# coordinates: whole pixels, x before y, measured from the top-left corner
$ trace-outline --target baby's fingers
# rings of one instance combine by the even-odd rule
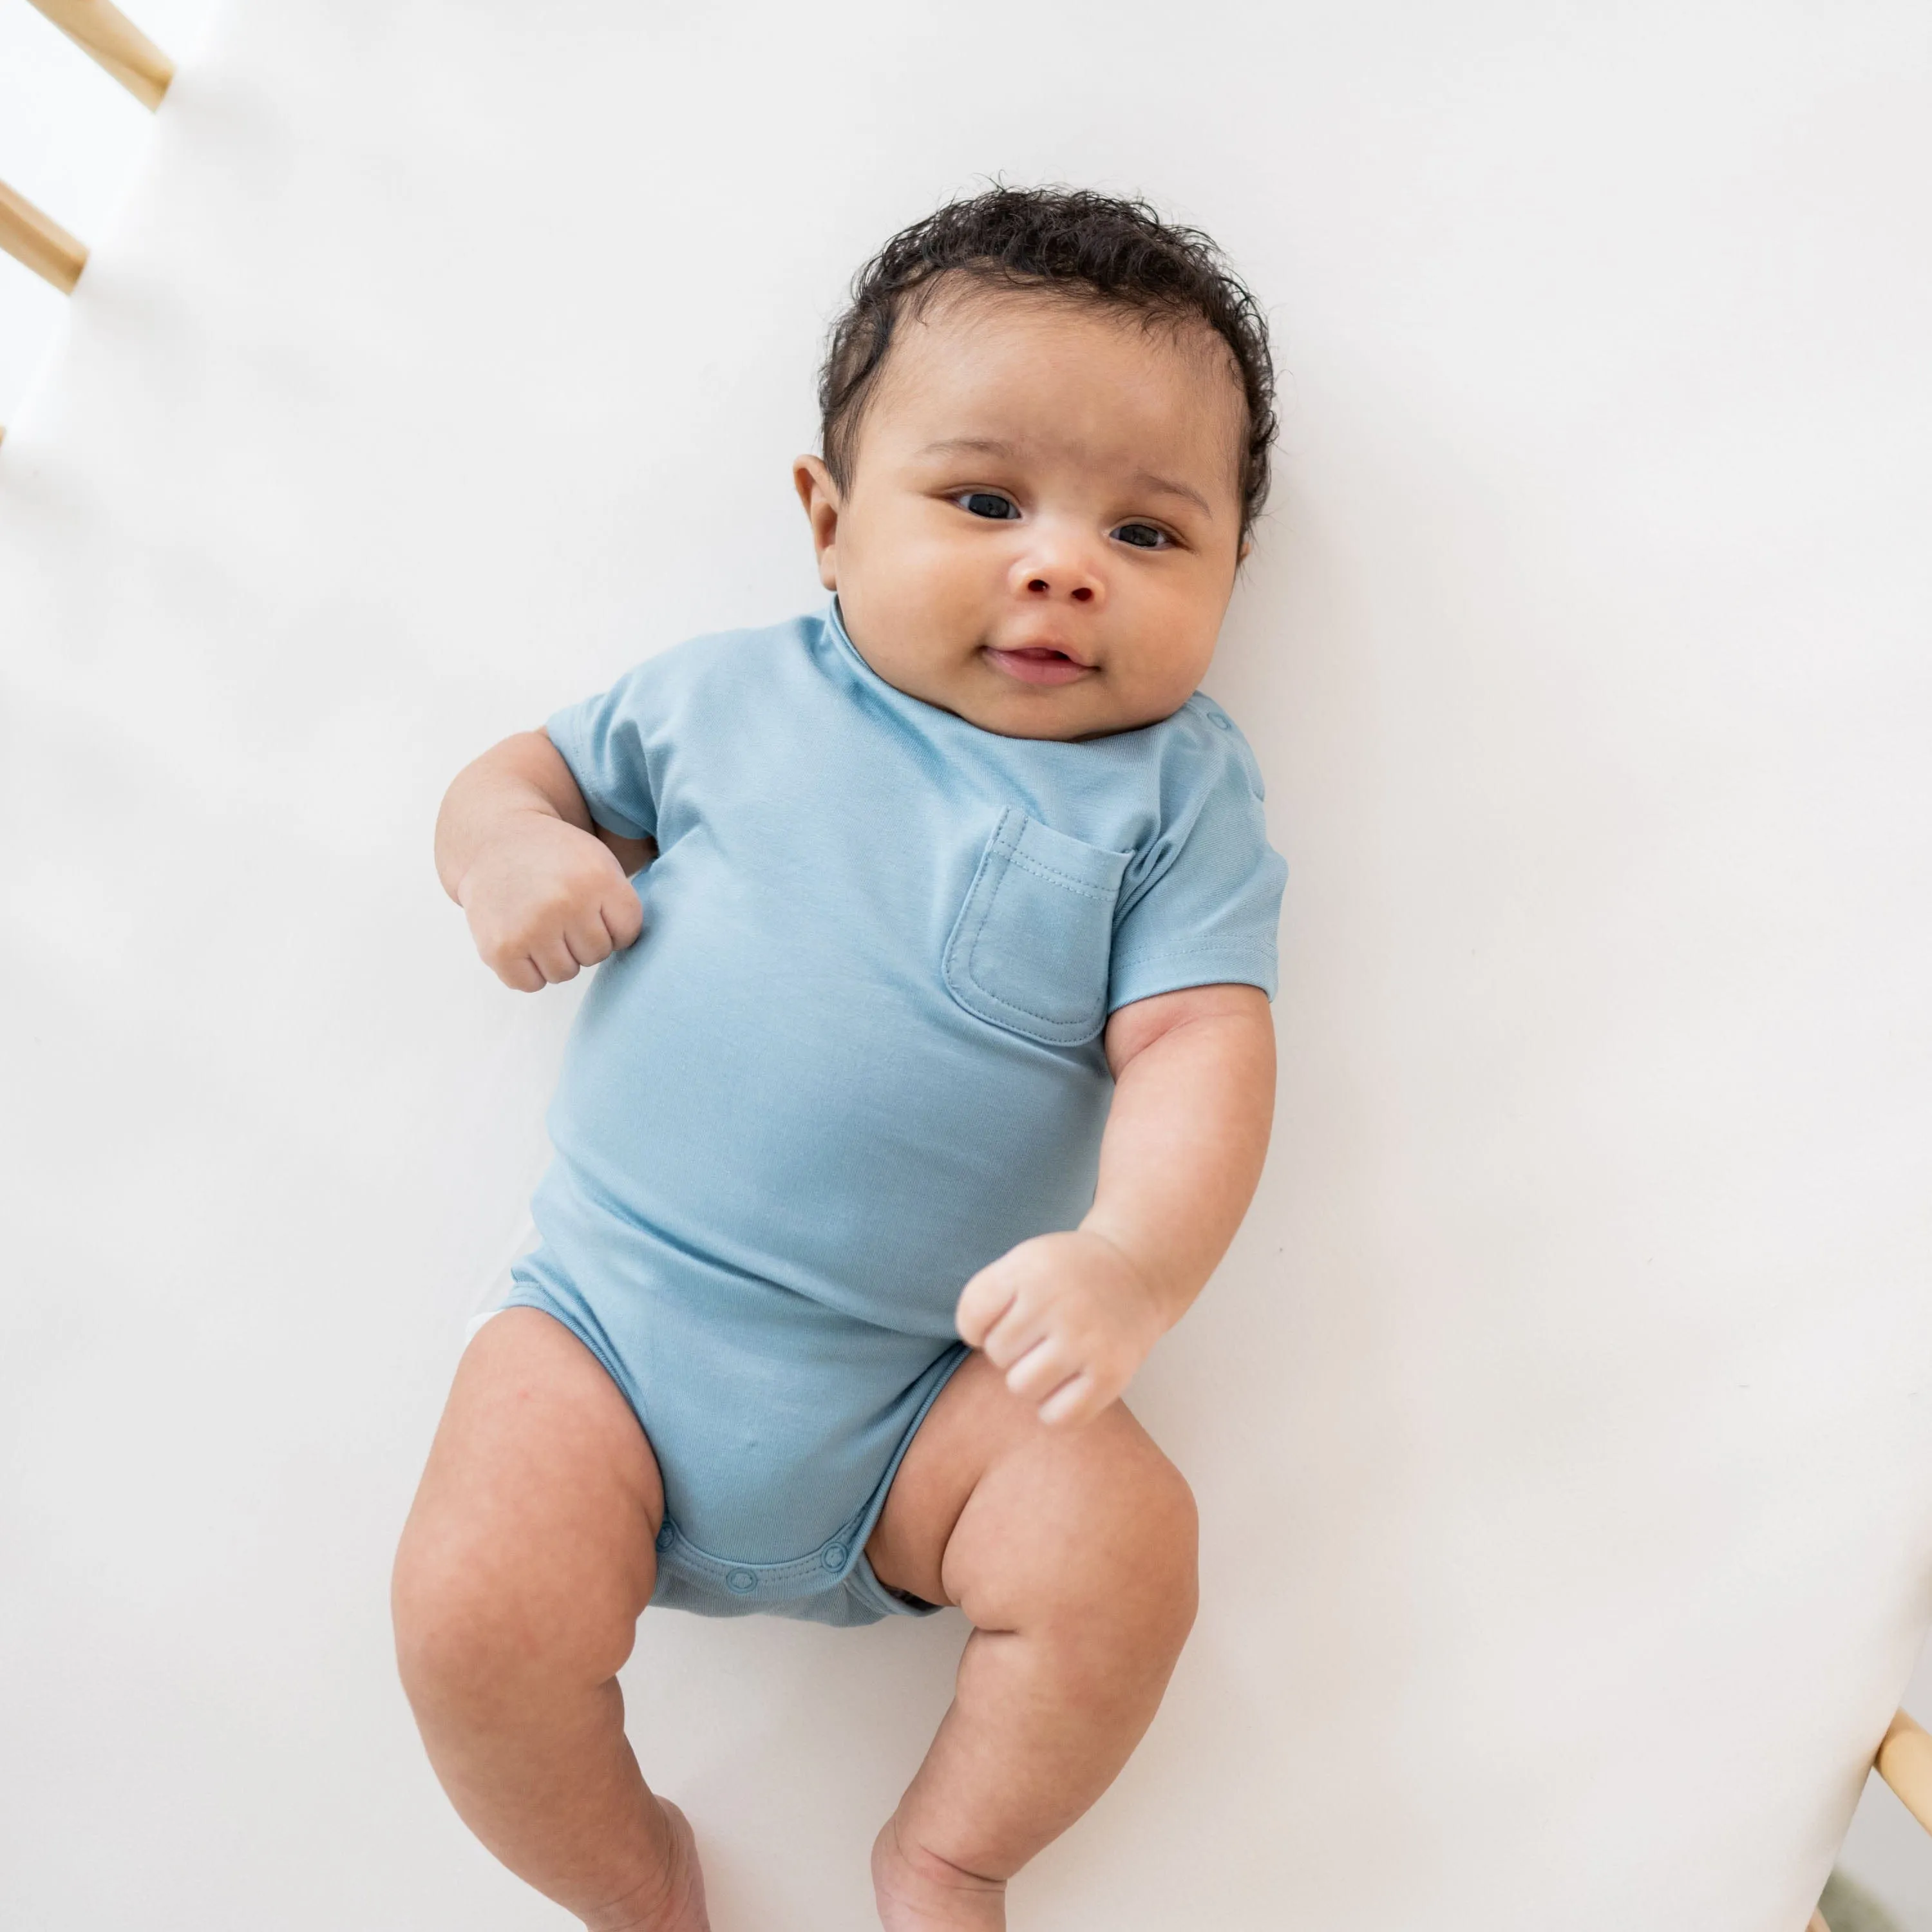
[[[1106,1407],[1110,1399],[1090,1373],[1082,1372],[1064,1382],[1040,1406],[1037,1412],[1041,1422],[1048,1426],[1072,1427],[1092,1420]]]
[[[1008,1352],[1004,1362],[992,1346],[986,1350],[989,1358],[1006,1368],[1005,1380],[1008,1390],[1017,1397],[1041,1402],[1078,1371],[1081,1366],[1062,1338],[1046,1334],[1022,1351]]]
[[[569,953],[578,965],[586,968],[600,963],[614,950],[614,938],[598,910],[593,906],[587,914],[574,918],[564,934]]]
[[[1022,1293],[1016,1296],[978,1344],[989,1360],[1004,1370],[1013,1369],[1046,1347],[1065,1364],[1059,1374],[1071,1373],[1078,1364],[1064,1322],[1058,1318],[1052,1304],[1042,1306],[1037,1297]]]
[[[575,977],[581,968],[566,936],[560,932],[536,940],[530,948],[530,958],[548,983],[562,983]]]
[[[969,1347],[983,1348],[994,1325],[1006,1315],[1013,1303],[1014,1290],[996,1268],[982,1270],[970,1279],[962,1291],[956,1307],[956,1328]]]
[[[626,880],[622,890],[610,894],[602,907],[602,924],[605,927],[614,950],[627,950],[640,936],[643,923],[643,908],[638,895]]]
[[[545,986],[573,978],[580,969],[561,938],[548,942],[531,941],[520,951],[507,944],[484,955],[492,970],[503,983],[515,990],[527,992],[541,992]]]
[[[491,961],[492,968],[500,981],[513,989],[526,992],[540,992],[548,982],[533,960],[526,954],[512,957],[500,955]]]

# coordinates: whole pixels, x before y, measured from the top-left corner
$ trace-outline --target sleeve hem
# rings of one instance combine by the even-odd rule
[[[608,830],[621,837],[638,841],[654,839],[653,832],[605,807],[593,806],[587,798],[586,801],[594,826]]]
[[[574,740],[573,707],[567,707],[545,722],[544,733],[568,769],[594,824],[626,838],[641,840],[655,838],[655,829],[639,824],[593,796],[584,780],[584,760]]]
[[[1204,944],[1196,946],[1166,949],[1115,962],[1110,983],[1108,1011],[1160,993],[1218,983],[1240,983],[1256,986],[1272,1001],[1278,988],[1278,959],[1274,947],[1267,945]]]

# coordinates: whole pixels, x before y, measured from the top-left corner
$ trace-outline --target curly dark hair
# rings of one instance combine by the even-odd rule
[[[824,460],[841,490],[850,486],[860,418],[885,362],[899,316],[920,311],[941,277],[963,276],[983,284],[1048,291],[1152,319],[1204,321],[1226,341],[1237,367],[1246,404],[1246,440],[1241,468],[1242,537],[1246,538],[1268,493],[1270,447],[1276,433],[1274,375],[1264,314],[1212,240],[1200,230],[1166,222],[1147,202],[1060,187],[1017,189],[999,185],[945,206],[892,236],[853,280],[850,304],[832,326],[819,382]]]

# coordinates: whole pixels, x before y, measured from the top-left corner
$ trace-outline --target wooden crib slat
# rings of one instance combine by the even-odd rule
[[[29,202],[0,182],[0,247],[65,293],[71,292],[87,260],[88,251],[83,244]]]
[[[1882,1778],[1921,1825],[1932,1832],[1932,1735],[1902,1709],[1897,1714],[1881,1743],[1876,1756],[1876,1768]]]
[[[109,0],[29,0],[32,4],[152,110],[158,107],[175,75],[174,63]]]

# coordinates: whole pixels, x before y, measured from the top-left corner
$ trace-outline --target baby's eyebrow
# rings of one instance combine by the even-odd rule
[[[918,453],[921,457],[970,453],[1011,458],[1018,453],[1014,444],[997,439],[967,436],[940,439],[924,446]],[[1196,506],[1206,516],[1213,517],[1213,506],[1202,493],[1187,484],[1148,472],[1138,472],[1132,480],[1136,486],[1157,494],[1175,496]]]
[[[1211,518],[1213,512],[1212,506],[1201,493],[1189,485],[1145,472],[1138,472],[1133,480],[1136,484],[1154,492],[1179,497],[1198,506],[1202,512]]]
[[[918,452],[920,456],[962,453],[973,453],[1010,457],[1016,454],[1014,445],[999,440],[968,436],[941,439],[926,445]]]

